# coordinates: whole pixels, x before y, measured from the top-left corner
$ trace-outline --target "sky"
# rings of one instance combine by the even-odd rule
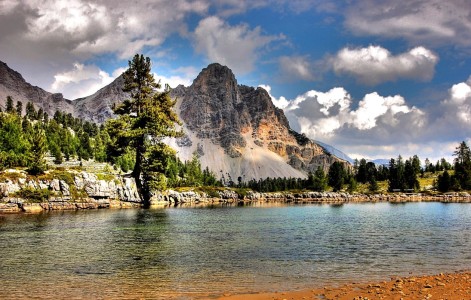
[[[103,0],[0,0],[0,59],[22,75],[29,82],[51,92],[63,93],[66,98],[73,99],[89,95],[111,82],[125,70],[134,54],[141,53],[152,58],[155,77],[175,88],[179,83],[188,86],[201,70],[210,63],[217,62],[232,68],[239,84],[265,87],[276,105],[284,110],[292,128],[312,138],[334,146],[354,158],[387,159],[401,155],[406,158],[416,154],[423,160],[435,161],[442,157],[452,160],[452,153],[461,141],[471,142],[471,5],[470,1],[414,0],[405,1],[357,0],[337,1],[321,0],[143,0],[125,1]]]

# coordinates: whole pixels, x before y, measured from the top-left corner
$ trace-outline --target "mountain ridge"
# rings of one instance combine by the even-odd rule
[[[204,68],[189,87],[179,86],[171,91],[171,96],[177,99],[176,110],[183,123],[182,128],[185,133],[184,138],[168,139],[167,143],[175,149],[180,159],[187,160],[196,154],[199,158],[203,167],[207,167],[219,177],[235,181],[239,177],[246,180],[270,177],[306,177],[308,172],[314,172],[319,166],[326,170],[335,161],[348,162],[329,151],[322,145],[292,130],[282,109],[275,107],[267,91],[260,87],[256,88],[238,84],[233,72],[227,67],[217,63],[213,63]],[[9,68],[5,63],[0,63],[0,104],[5,101],[7,95],[11,95],[15,101],[31,101],[51,115],[57,110],[61,110],[86,120],[101,123],[114,116],[111,107],[129,97],[122,90],[124,79],[122,75],[106,86],[89,96],[73,100],[66,99],[60,94],[52,94],[38,87],[34,87],[25,81],[21,74]]]

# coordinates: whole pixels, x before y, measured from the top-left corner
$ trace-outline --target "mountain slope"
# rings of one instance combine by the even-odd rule
[[[113,105],[121,102],[129,96],[122,90],[124,85],[124,77],[121,75],[108,85],[102,88],[92,95],[82,98],[77,99],[73,101],[75,115],[80,118],[98,123],[103,123],[108,119],[114,117],[112,109]]]
[[[33,86],[25,81],[21,74],[8,67],[8,65],[0,61],[0,107],[5,108],[6,100],[7,96],[11,96],[16,106],[16,101],[21,101],[23,104],[23,110],[24,110],[27,102],[32,102],[38,108],[42,108],[49,116],[53,116],[56,110],[60,110],[69,113],[74,113],[75,111],[72,101],[65,99],[62,94],[52,94],[36,86]]]

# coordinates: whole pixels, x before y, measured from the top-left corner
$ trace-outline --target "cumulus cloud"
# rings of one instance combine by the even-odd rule
[[[96,91],[110,83],[125,70],[122,68],[115,70],[112,75],[111,75],[94,65],[86,65],[79,63],[75,63],[72,70],[56,74],[54,77],[54,81],[50,88],[51,92],[62,92],[65,98],[72,99],[88,96],[96,92]]]
[[[413,144],[428,124],[426,113],[422,110],[408,104],[401,95],[389,96],[382,96],[375,92],[367,94],[357,103],[343,87],[337,87],[325,92],[311,90],[289,101],[284,110],[293,128],[315,140],[318,140],[332,144],[348,153],[361,153],[361,149],[365,150],[363,155],[367,155],[374,151],[367,153],[365,149],[382,146],[389,146],[397,144]],[[382,152],[378,147],[376,152]],[[397,156],[397,148],[395,148]]]
[[[243,74],[251,71],[254,67],[255,62],[260,55],[260,51],[273,41],[283,39],[283,36],[276,36],[264,35],[260,27],[252,29],[246,24],[241,24],[232,26],[225,22],[220,18],[216,16],[211,16],[200,21],[194,33],[194,43],[196,51],[206,56],[209,62],[217,62],[227,66],[237,73]]]
[[[144,0],[132,5],[123,1],[104,0],[98,1],[74,0],[17,0],[17,1],[0,1],[0,47],[1,59],[17,69],[32,83],[44,87],[50,86],[55,82],[54,75],[67,72],[74,62],[83,63],[98,55],[121,59],[127,59],[149,47],[159,47],[170,35],[180,34],[186,30],[186,19],[190,14],[205,15],[211,3],[205,0],[196,1],[184,0],[166,0],[160,1]]]
[[[312,138],[335,146],[351,156],[357,157],[380,158],[391,158],[401,154],[405,157],[417,154],[423,159],[428,158],[434,161],[442,157],[449,159],[458,143],[463,140],[471,142],[471,76],[465,81],[454,84],[449,88],[447,97],[437,104],[419,108],[411,105],[402,95],[384,96],[376,92],[366,94],[362,99],[356,100],[342,87],[337,87],[325,92],[312,90],[287,101],[283,108],[292,128]]]
[[[444,99],[441,104],[440,109],[443,113],[443,115],[440,119],[440,125],[446,127],[453,126],[454,128],[458,127],[462,133],[467,133],[470,138],[471,136],[471,130],[469,129],[471,124],[471,76],[467,81],[455,84],[449,89],[449,93],[447,99]]]
[[[469,16],[471,13],[471,7],[468,1],[461,0],[453,1],[431,0],[432,1],[413,0],[405,2],[403,1],[383,1],[361,0],[352,2],[345,15],[345,25],[352,33],[360,35],[373,35],[382,37],[399,38],[405,38],[412,44],[419,43],[429,45],[447,45],[451,43],[467,47],[471,46],[471,20]]]
[[[332,59],[332,67],[335,73],[349,75],[355,78],[360,82],[370,85],[374,85],[389,81],[393,81],[404,78],[416,79],[425,81],[433,78],[435,67],[438,61],[438,56],[431,51],[423,47],[416,47],[407,52],[397,55],[393,55],[386,49],[379,46],[370,46],[366,48],[357,48],[355,49],[345,48],[339,51]]]
[[[162,74],[154,74],[154,78],[161,83],[163,88],[167,83],[171,88],[174,88],[181,84],[182,85],[187,86],[191,85],[193,80],[197,77],[198,72],[195,68],[191,67],[181,67],[173,70],[173,74],[167,76]]]
[[[312,66],[311,62],[309,61],[308,57],[304,56],[283,56],[279,58],[279,63],[282,74],[282,77],[292,80],[297,80],[299,79],[309,81],[313,80],[315,78],[313,73]]]

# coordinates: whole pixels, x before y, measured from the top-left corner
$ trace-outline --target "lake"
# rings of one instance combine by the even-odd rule
[[[226,293],[243,293],[303,289],[344,283],[387,279],[395,275],[428,274],[471,269],[471,204],[415,203],[399,204],[381,203],[334,205],[279,205],[181,207],[160,209],[103,210],[0,215],[0,298],[127,298],[178,299],[210,298]]]

